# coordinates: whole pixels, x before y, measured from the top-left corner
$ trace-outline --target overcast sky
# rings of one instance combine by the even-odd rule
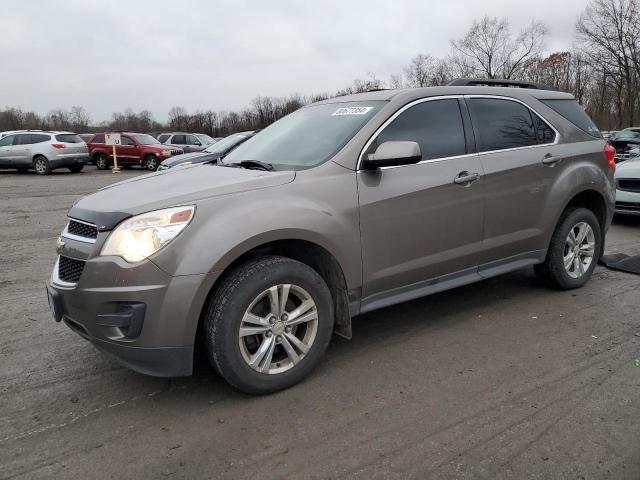
[[[1,0],[0,54],[3,68],[0,77],[0,106],[17,106],[43,113],[57,107],[85,106],[95,124],[110,117],[113,111],[150,109],[157,120],[164,121],[171,106],[183,106],[190,111],[240,109],[258,95],[280,96],[295,93],[333,92],[372,72],[383,81],[399,71],[419,52],[443,57],[449,50],[449,39],[463,35],[474,19],[487,15],[507,17],[515,31],[535,18],[544,21],[549,28],[547,51],[567,49],[571,45],[575,20],[584,8],[587,0],[539,0],[525,5],[518,0],[331,0],[260,0],[171,1],[155,0],[103,1],[81,0]]]

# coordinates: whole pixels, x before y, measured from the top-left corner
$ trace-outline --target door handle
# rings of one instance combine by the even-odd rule
[[[550,153],[546,153],[548,154],[545,154],[542,160],[542,163],[546,165],[554,165],[559,162],[563,160],[564,156],[555,156]]]
[[[464,186],[469,185],[480,178],[480,173],[472,173],[464,171],[458,174],[454,179],[454,183],[460,185]]]

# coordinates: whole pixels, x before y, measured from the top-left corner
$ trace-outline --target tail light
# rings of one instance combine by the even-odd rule
[[[607,143],[605,147],[604,152],[606,156],[608,164],[611,170],[615,172],[616,166],[615,161],[616,149],[611,145]]]
[[[65,144],[59,143],[52,143],[51,146],[57,149],[60,149],[65,148]]]

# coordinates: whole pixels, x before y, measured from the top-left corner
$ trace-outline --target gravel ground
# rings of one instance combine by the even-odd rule
[[[124,369],[61,324],[56,324],[49,315],[44,286],[55,258],[54,242],[65,223],[65,214],[75,199],[117,180],[141,173],[130,169],[117,176],[88,167],[82,174],[57,173],[49,177],[0,172],[0,307],[0,478],[314,478],[441,478],[640,479],[640,369],[634,362],[640,355],[640,277],[598,267],[588,286],[573,292],[552,292],[539,284],[529,269],[361,316],[354,320],[354,340],[334,338],[324,362],[307,381],[289,390],[267,397],[251,398],[234,391],[204,366],[191,379],[154,379]],[[640,220],[615,220],[607,240],[607,251],[640,254]]]

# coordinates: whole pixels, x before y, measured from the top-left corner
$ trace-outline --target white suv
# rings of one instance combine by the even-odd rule
[[[0,139],[0,169],[16,169],[20,171],[26,171],[33,168],[37,174],[43,175],[51,173],[52,169],[67,168],[74,173],[80,172],[89,160],[89,153],[86,143],[76,134],[69,132],[36,131],[32,130],[8,134]]]

